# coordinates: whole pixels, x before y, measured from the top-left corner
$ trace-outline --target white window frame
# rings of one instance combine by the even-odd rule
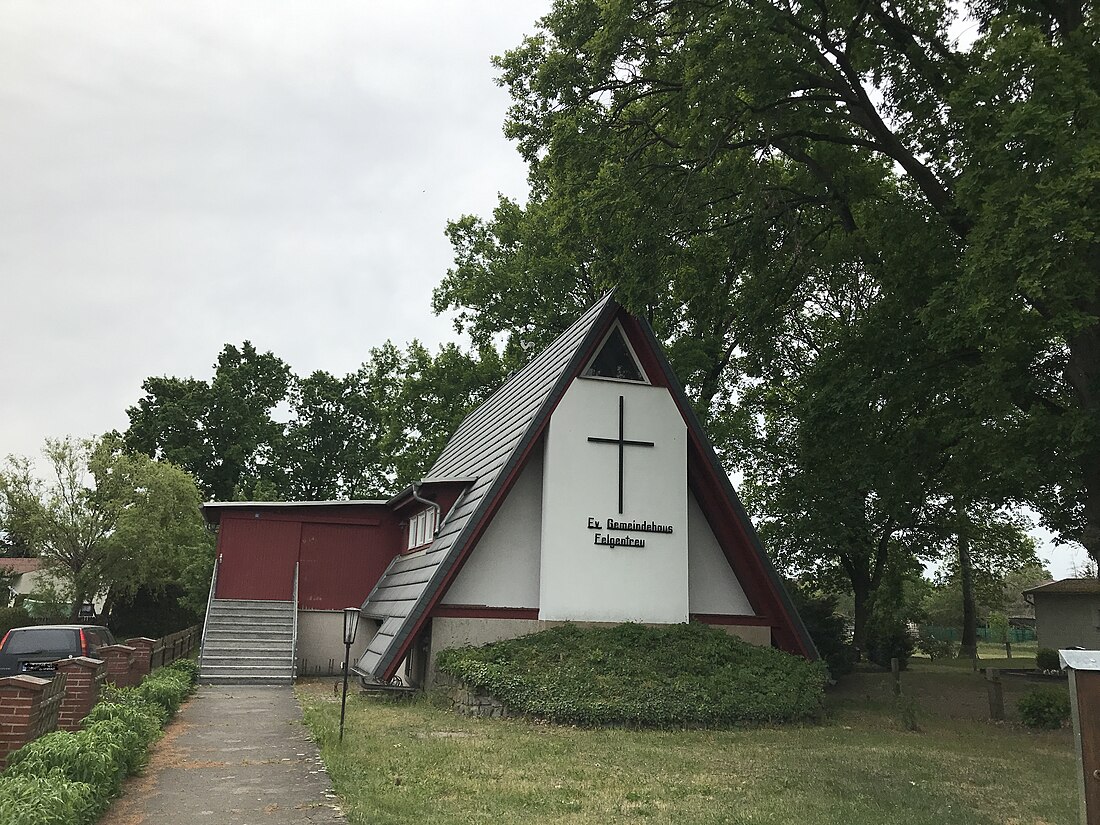
[[[436,508],[429,507],[417,513],[409,519],[407,549],[411,551],[426,545],[433,540],[436,529]]]

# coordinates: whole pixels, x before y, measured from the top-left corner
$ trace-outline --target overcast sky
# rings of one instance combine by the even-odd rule
[[[418,338],[431,346],[455,338],[449,318],[432,315],[429,296],[453,260],[443,232],[447,219],[491,212],[499,192],[521,199],[526,195],[525,166],[501,133],[509,96],[494,83],[490,57],[518,44],[549,6],[549,0],[450,0],[446,2],[195,0],[5,0],[0,17],[0,454],[37,455],[46,436],[89,436],[127,427],[126,408],[138,401],[142,379],[156,374],[208,379],[221,345],[247,340],[284,358],[299,375],[321,368],[340,375],[358,368],[372,346]],[[1047,550],[1061,576],[1084,554]]]
[[[0,322],[0,454],[36,454],[46,436],[91,435],[127,426],[126,407],[136,402],[145,376],[208,376],[222,344],[246,340],[285,359],[297,373],[353,371],[387,337],[403,344],[415,337],[431,345],[454,337],[449,320],[432,315],[429,295],[452,261],[444,223],[465,213],[488,214],[500,193],[525,197],[525,165],[501,133],[509,96],[495,84],[490,57],[518,44],[549,4],[530,0],[499,2],[136,2],[5,1],[0,14],[0,277],[4,288]]]

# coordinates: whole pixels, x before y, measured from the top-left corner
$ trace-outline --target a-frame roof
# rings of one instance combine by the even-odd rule
[[[380,620],[381,627],[354,669],[382,681],[391,678],[435,605],[503,502],[571,381],[580,374],[616,319],[635,333],[630,336],[651,382],[669,388],[689,428],[689,477],[712,526],[721,521],[724,528],[714,530],[729,557],[731,542],[752,548],[751,558],[730,559],[741,581],[751,580],[768,592],[749,597],[758,613],[771,614],[784,625],[776,640],[785,648],[814,659],[818,655],[772,566],[768,561],[744,510],[648,325],[625,312],[609,294],[594,304],[550,346],[519,371],[460,425],[423,482],[474,478],[442,522],[432,544],[424,551],[395,558],[362,606],[363,615]]]

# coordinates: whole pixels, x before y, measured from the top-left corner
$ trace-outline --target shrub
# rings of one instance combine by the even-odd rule
[[[1028,727],[1044,729],[1059,729],[1070,716],[1070,701],[1065,689],[1049,688],[1031,692],[1020,699],[1018,707],[1021,719]]]
[[[116,793],[126,772],[126,759],[118,742],[100,737],[92,738],[76,733],[57,731],[38,738],[14,752],[9,759],[9,766],[6,776],[43,777],[57,770],[70,782],[85,783],[93,789],[95,798],[91,800],[96,813],[102,812],[110,798]]]
[[[134,688],[135,695],[159,706],[164,709],[169,718],[175,714],[183,700],[192,692],[193,684],[190,676],[179,671],[171,671],[160,669],[147,676],[140,685]]]
[[[694,623],[653,628],[633,624],[583,629],[568,624],[544,632],[479,647],[444,651],[438,659],[440,670],[493,695],[513,711],[560,723],[590,726],[616,724],[647,726],[721,725],[740,723],[769,723],[810,718],[820,710],[826,673],[821,662],[812,663],[769,647],[756,647],[709,626]]]
[[[0,638],[9,630],[13,628],[33,625],[37,623],[35,619],[30,615],[24,607],[20,606],[16,607],[0,607]]]
[[[71,781],[60,769],[54,769],[45,774],[38,776],[6,774],[0,778],[0,821],[6,825],[81,825],[94,822],[100,811],[99,798],[94,787],[86,783]]]
[[[139,697],[129,689],[111,691],[110,699],[96,704],[85,720],[85,724],[106,720],[117,720],[139,734],[143,743],[147,744],[157,737],[161,728],[167,719],[167,714],[162,707]]]
[[[892,658],[897,658],[901,669],[907,669],[908,660],[914,650],[914,642],[911,634],[905,623],[899,620],[882,620],[871,625],[867,630],[866,643],[867,658],[872,662],[884,668],[890,668]]]
[[[186,666],[173,669],[164,668],[150,675],[136,688],[106,688],[103,697],[86,718],[84,728],[76,732],[53,732],[23,746],[9,757],[9,767],[0,781],[0,824],[14,825],[90,825],[104,810],[111,797],[117,793],[125,776],[136,772],[144,762],[148,746],[159,734],[162,726],[193,688],[192,673]]]
[[[837,613],[837,600],[835,596],[809,594],[795,583],[788,582],[787,589],[798,612],[820,655],[827,665],[832,676],[837,677],[852,672],[855,661],[855,651],[849,640],[845,617]]]
[[[136,773],[145,763],[146,751],[150,740],[143,739],[143,731],[132,728],[123,719],[103,719],[87,725],[80,731],[89,747],[99,748],[108,742],[115,743],[121,748],[126,774]]]
[[[196,660],[188,658],[182,658],[176,660],[162,668],[160,672],[167,671],[185,674],[192,684],[196,684],[199,676],[199,666]]]
[[[956,648],[953,641],[945,639],[940,639],[932,635],[922,632],[918,638],[916,645],[917,649],[926,654],[932,662],[937,659],[952,658],[956,655]]]
[[[1038,648],[1036,655],[1036,668],[1042,671],[1058,671],[1061,667],[1059,657],[1057,650],[1050,648]]]

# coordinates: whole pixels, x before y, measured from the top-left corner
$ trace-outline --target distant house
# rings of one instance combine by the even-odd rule
[[[1024,591],[1024,596],[1035,606],[1036,626],[1039,647],[1057,649],[1079,647],[1087,649],[1100,649],[1100,578],[1070,578],[1039,585]]]
[[[0,558],[0,573],[9,573],[14,575],[9,585],[8,604],[15,605],[21,604],[32,591],[40,575],[42,561],[38,558]]]
[[[13,578],[8,588],[7,603],[12,606],[22,606],[33,616],[40,618],[47,617],[55,617],[56,605],[36,600],[31,595],[36,589],[45,586],[51,586],[56,589],[64,586],[51,573],[43,568],[43,561],[39,558],[0,558],[0,573],[14,573]],[[101,593],[96,596],[93,603],[97,616],[105,604],[105,594]]]

